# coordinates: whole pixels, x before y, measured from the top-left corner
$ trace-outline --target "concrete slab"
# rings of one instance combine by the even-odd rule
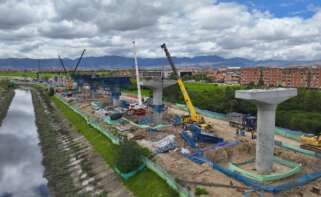
[[[275,88],[273,89],[261,89],[241,90],[237,90],[235,93],[235,97],[240,99],[252,101],[265,103],[270,104],[278,104],[286,100],[291,97],[293,97],[297,95],[297,89],[295,88]]]
[[[157,79],[153,79],[151,80],[142,80],[141,83],[142,86],[147,87],[153,89],[161,88],[165,88],[175,84],[176,82],[176,80],[172,80],[164,79],[165,80]]]

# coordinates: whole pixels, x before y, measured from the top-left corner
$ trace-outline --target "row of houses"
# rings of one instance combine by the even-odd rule
[[[239,84],[245,85],[253,83],[254,84],[258,84],[260,81],[264,83],[265,86],[276,87],[280,86],[285,87],[294,87],[317,88],[321,88],[321,67],[316,66],[312,67],[292,67],[288,68],[270,67],[259,67],[243,68],[233,67],[213,70],[206,75],[214,81],[222,83]]]

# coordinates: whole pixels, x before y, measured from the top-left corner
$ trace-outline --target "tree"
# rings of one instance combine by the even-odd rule
[[[117,167],[121,172],[126,173],[130,172],[138,168],[142,163],[141,157],[142,153],[142,151],[138,145],[134,142],[125,140],[120,146],[120,148],[116,164]]]
[[[48,95],[50,96],[54,96],[54,94],[55,92],[53,87],[50,87],[48,91]]]

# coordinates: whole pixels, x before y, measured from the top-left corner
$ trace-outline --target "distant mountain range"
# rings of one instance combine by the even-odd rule
[[[321,64],[321,60],[309,61],[295,61],[273,60],[256,61],[243,58],[225,58],[218,56],[197,56],[192,58],[186,57],[174,57],[173,60],[177,66],[198,67],[221,67],[236,66],[240,67],[261,66],[281,66],[302,65]],[[5,69],[30,70],[38,70],[38,64],[41,70],[46,69],[62,69],[58,59],[57,58],[47,59],[14,58],[8,58],[6,59],[0,59],[0,69],[4,70]],[[79,68],[83,70],[102,69],[132,68],[134,64],[134,61],[132,57],[113,56],[102,56],[100,57],[84,57],[80,63]],[[139,66],[145,68],[153,68],[168,65],[166,58],[138,58]],[[63,61],[66,67],[70,68],[74,66],[77,60],[78,59],[72,59],[64,58]]]

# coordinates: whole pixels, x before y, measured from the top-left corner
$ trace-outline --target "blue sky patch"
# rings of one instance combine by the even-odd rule
[[[246,5],[246,6],[251,9],[255,9],[265,12],[263,11],[268,11],[274,16],[279,18],[288,17],[293,17],[295,16],[303,18],[309,18],[315,14],[316,10],[321,8],[321,0],[218,0],[218,2],[236,2],[240,4]]]

